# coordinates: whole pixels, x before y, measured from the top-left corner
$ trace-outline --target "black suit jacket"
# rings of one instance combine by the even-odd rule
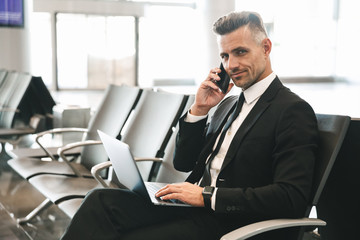
[[[280,217],[303,217],[309,199],[311,188],[317,145],[318,132],[315,114],[310,105],[288,89],[276,78],[260,98],[236,133],[230,145],[217,180],[217,190],[215,212],[233,221],[238,218],[249,222]],[[232,96],[221,101],[208,126],[205,119],[192,124],[184,121],[184,115],[180,120],[180,129],[178,134],[174,159],[174,167],[181,171],[192,171],[187,180],[192,183],[198,182],[203,174],[206,159],[211,152],[215,141],[239,96]]]

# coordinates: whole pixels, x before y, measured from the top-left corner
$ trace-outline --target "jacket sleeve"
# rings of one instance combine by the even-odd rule
[[[205,134],[206,128],[207,118],[194,123],[189,123],[184,121],[186,114],[180,118],[179,123],[179,131],[177,135],[176,142],[176,146],[174,154],[174,158],[173,162],[175,169],[180,171],[187,172],[192,171],[197,161],[199,155],[203,147],[205,139]]]

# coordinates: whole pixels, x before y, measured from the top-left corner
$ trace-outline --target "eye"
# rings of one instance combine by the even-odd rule
[[[243,55],[247,53],[248,52],[244,49],[240,49],[236,51],[236,55]]]
[[[227,54],[223,54],[219,56],[221,57],[221,59],[225,60],[229,57],[228,56]]]

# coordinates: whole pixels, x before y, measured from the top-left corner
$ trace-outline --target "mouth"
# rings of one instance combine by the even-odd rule
[[[246,70],[242,70],[244,71],[238,71],[234,73],[231,74],[231,78],[237,78],[243,76],[246,72]]]

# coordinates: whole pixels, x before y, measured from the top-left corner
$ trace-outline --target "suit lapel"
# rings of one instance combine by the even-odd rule
[[[190,175],[186,180],[194,183],[199,181],[203,175],[204,170],[206,161],[210,153],[211,153],[216,140],[224,125],[231,113],[231,109],[234,109],[238,96],[230,96],[221,103],[212,117],[211,122],[208,128],[207,133],[207,143],[204,147],[199,156],[196,166]]]
[[[224,106],[225,107],[219,107],[216,113],[214,113],[213,118],[211,122],[207,131],[207,134],[208,138],[207,143],[202,152],[200,156],[200,159],[204,159],[206,160],[208,156],[212,151],[217,138],[228,119],[235,107],[238,97],[239,96],[230,96],[227,100],[223,102]]]
[[[230,145],[222,166],[221,171],[229,164],[234,157],[240,145],[244,139],[247,134],[262,114],[268,107],[280,88],[284,86],[277,77],[274,80],[260,98],[256,104],[245,119],[237,131]]]

